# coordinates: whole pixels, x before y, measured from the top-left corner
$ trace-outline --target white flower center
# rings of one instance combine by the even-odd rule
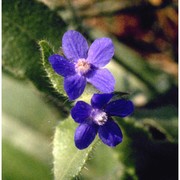
[[[76,64],[75,66],[76,72],[83,74],[85,74],[89,71],[91,66],[90,65],[87,61],[87,59],[86,61],[83,57],[82,59],[79,59]]]
[[[98,109],[94,109],[92,115],[93,120],[96,124],[100,125],[104,125],[106,122],[108,118],[106,113]]]

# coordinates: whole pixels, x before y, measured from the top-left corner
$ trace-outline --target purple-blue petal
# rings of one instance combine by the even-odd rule
[[[107,105],[105,111],[109,114],[107,115],[114,116],[125,117],[131,114],[134,110],[134,106],[132,102],[129,100],[122,99],[118,100],[111,102]]]
[[[62,42],[62,48],[65,55],[68,60],[75,61],[75,63],[78,59],[82,58],[85,58],[86,60],[87,56],[88,48],[88,44],[85,38],[78,32],[73,30],[69,30],[63,35]]]
[[[91,104],[93,108],[101,109],[104,108],[113,96],[112,92],[111,94],[94,94],[91,99]]]
[[[94,71],[91,75],[87,77],[87,81],[90,83],[101,92],[106,93],[110,93],[114,91],[115,84],[115,80],[112,74],[105,68],[104,69],[100,69],[94,70]]]
[[[123,136],[120,128],[119,127],[113,120],[109,119],[108,120],[103,126],[100,126],[98,132],[99,136],[103,143],[109,146],[113,147],[117,145],[122,142]]]
[[[75,69],[74,64],[68,61],[63,57],[57,54],[53,54],[55,55],[52,55],[49,57],[49,61],[53,68],[55,72],[64,77],[71,76],[75,74]]]
[[[81,150],[87,148],[92,142],[94,140],[98,130],[98,126],[94,124],[82,123],[84,124],[80,124],[79,127],[77,127],[74,138],[75,144],[77,148]]]
[[[64,80],[64,88],[66,92],[69,97],[70,100],[74,100],[80,96],[83,92],[85,88],[86,84],[86,80],[85,77],[78,75],[80,74],[75,74],[75,75],[68,77],[67,76]]]
[[[95,40],[90,47],[88,52],[88,56],[87,60],[92,64],[97,67],[102,67],[109,63],[109,62],[113,56],[114,54],[114,46],[110,38],[99,38]]]
[[[90,115],[92,108],[90,105],[83,101],[78,101],[75,106],[71,109],[71,114],[72,118],[76,121],[74,122],[81,123],[82,123],[87,120],[87,119]]]

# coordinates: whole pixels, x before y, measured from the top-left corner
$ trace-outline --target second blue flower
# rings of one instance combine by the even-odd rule
[[[88,147],[92,142],[95,138],[96,134],[98,133],[100,138],[104,144],[113,147],[117,145],[122,142],[123,135],[122,134],[121,130],[117,124],[113,121],[112,116],[117,116],[122,118],[127,116],[131,114],[134,110],[134,106],[132,102],[130,100],[120,99],[113,101],[112,99],[114,95],[114,94],[110,93],[112,94],[94,94],[91,99],[91,105],[90,105],[83,101],[78,101],[71,111],[71,115],[75,122],[81,124],[77,127],[74,138],[76,147],[79,149],[84,149]]]

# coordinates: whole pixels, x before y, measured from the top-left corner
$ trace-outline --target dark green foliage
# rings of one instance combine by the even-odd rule
[[[28,78],[33,81],[36,86],[41,90],[46,91],[50,91],[50,85],[41,64],[40,57],[39,48],[36,41],[46,38],[58,49],[61,43],[61,37],[66,27],[64,22],[53,12],[50,12],[48,8],[42,4],[32,1],[14,0],[15,1],[8,0],[4,0],[2,8],[3,12],[3,38],[2,43],[3,49],[3,69],[6,71],[10,71],[14,76],[19,77],[24,77]]]
[[[2,43],[3,51],[3,70],[14,76],[18,78],[27,78],[31,80],[35,85],[38,89],[48,94],[48,98],[58,107],[62,107],[59,102],[65,103],[66,99],[60,94],[55,92],[44,69],[43,68],[39,51],[38,41],[47,37],[50,42],[55,46],[56,51],[58,50],[61,43],[61,37],[65,30],[66,26],[64,22],[55,14],[57,13],[52,12],[45,6],[43,4],[32,1],[14,0],[16,1],[5,0],[3,3],[3,39]],[[68,102],[66,102],[66,106],[70,106]],[[50,54],[53,54],[53,48]],[[64,112],[68,110],[64,110]]]
[[[120,156],[120,160],[126,165],[128,170],[128,168],[132,168],[133,171],[137,176],[139,180],[156,180],[161,179],[166,180],[173,179],[177,179],[178,172],[177,168],[178,158],[178,147],[177,143],[173,143],[168,140],[156,140],[152,138],[151,133],[146,130],[139,124],[134,122],[134,120],[129,120],[127,121],[120,121],[119,123],[124,130],[125,130],[124,135],[124,142],[121,147],[119,145]],[[127,171],[124,176],[125,180],[129,176]]]

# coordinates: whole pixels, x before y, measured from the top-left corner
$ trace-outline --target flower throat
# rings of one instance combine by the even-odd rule
[[[76,64],[75,66],[76,72],[77,72],[83,75],[84,74],[85,74],[89,71],[91,67],[90,63],[89,63],[83,58],[81,59],[79,59]]]

